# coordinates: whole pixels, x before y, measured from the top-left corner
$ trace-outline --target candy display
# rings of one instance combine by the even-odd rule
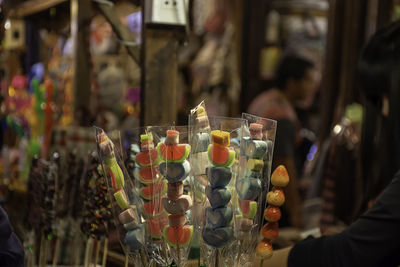
[[[161,266],[177,265],[182,267],[187,263],[190,251],[200,250],[200,264],[207,266],[238,266],[251,261],[255,252],[264,259],[269,255],[270,241],[278,236],[278,222],[282,215],[279,207],[286,201],[282,188],[288,184],[288,177],[282,172],[275,172],[271,180],[274,187],[268,192],[269,175],[276,124],[266,119],[239,119],[220,117],[209,117],[203,103],[191,111],[189,127],[169,126],[150,126],[129,130],[135,134],[121,138],[118,132],[105,133],[102,129],[95,127],[95,142],[97,154],[90,143],[87,130],[79,127],[57,127],[52,130],[52,143],[47,153],[51,156],[49,161],[33,158],[31,165],[29,189],[38,193],[31,196],[32,210],[28,213],[27,220],[36,233],[32,240],[41,239],[35,249],[40,256],[39,265],[44,266],[53,254],[53,264],[81,264],[82,258],[84,267],[101,262],[98,255],[103,254],[103,267],[106,263],[109,242],[114,247],[119,241],[126,256],[125,265],[131,261],[137,266],[147,266],[153,262]],[[258,218],[263,213],[268,223],[263,228]],[[259,232],[264,240],[257,246]],[[81,234],[79,239],[73,239],[77,231]],[[262,203],[263,198],[269,205],[266,209]],[[74,259],[66,263],[65,258]],[[65,251],[64,246],[73,248]]]
[[[207,223],[202,233],[203,239],[208,245],[218,248],[227,244],[233,238],[233,229],[230,225],[233,216],[231,208],[225,206],[230,202],[231,196],[230,190],[226,188],[226,178],[220,174],[224,172],[227,177],[231,176],[231,172],[230,168],[234,162],[235,156],[235,151],[229,147],[230,141],[230,136],[229,132],[218,130],[211,131],[211,144],[209,145],[208,152],[209,159],[213,167],[210,167],[209,176],[209,180],[214,180],[214,185],[224,185],[219,187],[213,187],[209,184],[206,188],[206,194],[211,206],[207,209],[206,214]],[[214,170],[214,168],[227,168],[221,171]],[[218,178],[222,180],[224,181],[218,181]],[[229,176],[225,173],[230,173]]]
[[[86,235],[87,239],[84,261],[84,266],[89,266],[93,262],[97,265],[100,252],[101,243],[103,243],[103,254],[102,265],[105,266],[108,249],[108,237],[107,232],[111,230],[110,227],[112,224],[112,219],[111,204],[108,198],[108,189],[102,167],[98,158],[97,153],[94,152],[90,154],[89,159],[88,166],[86,170],[85,176],[82,180],[87,182],[85,183],[84,200],[84,207],[82,213],[81,231]],[[91,258],[92,252],[94,246],[96,251],[94,259]]]
[[[54,161],[48,161],[41,159],[34,158],[31,166],[32,166],[29,178],[29,189],[30,189],[28,213],[26,219],[27,219],[28,227],[32,229],[35,236],[40,237],[39,252],[39,257],[38,262],[39,266],[44,266],[49,255],[47,247],[57,234],[56,210],[58,197],[58,173],[57,166]]]
[[[245,121],[241,119],[228,118],[222,117],[208,117],[210,133],[210,143],[206,150],[203,144],[197,147],[203,147],[205,151],[203,152],[207,158],[207,162],[202,162],[204,180],[200,180],[201,176],[197,177],[194,181],[198,183],[202,183],[205,185],[199,191],[205,195],[202,205],[204,209],[201,214],[203,220],[200,225],[200,264],[208,266],[217,266],[234,265],[233,261],[235,253],[234,231],[237,197],[236,198],[235,182],[237,178],[238,170],[238,156],[240,151],[239,140],[245,125]],[[194,166],[197,164],[198,157],[192,161]],[[198,137],[191,139],[200,142]]]
[[[111,209],[111,205],[107,197],[107,184],[97,155],[95,153],[91,155],[90,164],[90,168],[86,171],[87,179],[89,180],[85,196],[83,216],[81,227],[82,232],[88,236],[91,236],[100,239],[106,236],[106,231],[112,217]]]
[[[160,172],[168,182],[168,194],[162,198],[162,203],[165,210],[169,213],[168,218],[168,225],[164,225],[163,234],[164,240],[170,245],[173,258],[175,263],[179,266],[184,266],[187,259],[187,253],[193,237],[193,225],[186,225],[186,212],[190,210],[193,204],[191,196],[184,194],[184,188],[183,181],[187,178],[190,173],[191,168],[188,159],[191,148],[190,144],[179,143],[180,132],[174,129],[166,130],[166,136],[164,142],[158,143],[157,148],[163,161],[158,168]]]
[[[144,206],[147,231],[149,231],[152,238],[161,240],[163,227],[168,223],[167,215],[162,205],[162,198],[167,194],[167,182],[160,174],[159,170],[158,170],[161,159],[157,150],[154,145],[153,136],[151,132],[140,135],[140,142],[141,152],[137,153],[134,159],[136,163],[139,167],[135,169],[135,176],[140,182],[142,184],[139,192],[141,197],[144,201],[143,208]]]
[[[146,246],[146,229],[141,220],[138,207],[141,206],[138,195],[139,194],[134,188],[129,178],[129,176],[123,164],[120,165],[114,144],[106,134],[101,129],[97,129],[96,138],[100,157],[103,164],[103,167],[107,175],[109,191],[113,197],[112,206],[115,214],[114,216],[118,219],[121,238],[120,240],[125,250],[126,255],[132,255],[137,264],[144,264],[148,260],[145,252]],[[148,196],[151,193],[145,192]]]
[[[235,234],[238,244],[238,251],[235,264],[239,266],[252,261],[255,249],[258,242],[258,234],[261,229],[262,223],[261,218],[265,203],[266,193],[268,189],[273,148],[275,138],[276,122],[274,121],[244,113],[241,117],[248,121],[248,125],[241,139],[240,146],[240,161],[239,175],[235,186],[237,195],[238,207],[238,211],[235,215]],[[274,195],[272,197],[278,201],[282,200],[278,197]]]
[[[272,257],[273,251],[271,241],[278,237],[278,222],[281,217],[281,212],[279,207],[284,204],[285,199],[282,187],[286,186],[289,182],[289,177],[286,169],[283,165],[279,165],[274,171],[271,178],[271,182],[274,187],[271,192],[268,192],[267,197],[267,201],[269,205],[265,210],[264,216],[267,221],[267,225],[266,223],[261,230],[261,234],[263,237],[262,241],[257,245],[256,254],[263,260]]]
[[[201,230],[205,221],[205,200],[206,202],[205,188],[208,183],[206,171],[209,165],[208,154],[208,147],[210,143],[210,127],[208,118],[204,103],[203,102],[193,109],[192,109],[189,117],[190,137],[190,144],[192,148],[192,152],[190,158],[192,175],[193,179],[192,183],[193,193],[193,207],[192,212],[196,234],[196,236],[201,235]]]

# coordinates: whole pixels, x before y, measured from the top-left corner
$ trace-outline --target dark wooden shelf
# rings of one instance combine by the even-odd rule
[[[10,15],[13,17],[23,17],[32,15],[48,9],[55,6],[68,1],[70,0],[29,0],[15,6],[10,10]]]

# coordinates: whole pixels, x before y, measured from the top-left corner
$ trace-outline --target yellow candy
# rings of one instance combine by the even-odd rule
[[[289,176],[287,171],[284,165],[279,165],[274,171],[272,175],[271,180],[272,185],[280,187],[286,187],[289,182]]]
[[[152,133],[148,133],[140,135],[141,142],[146,142],[144,141],[152,142],[153,140],[153,138]]]
[[[247,169],[255,171],[261,171],[263,167],[264,163],[263,160],[253,159],[249,159],[247,162]]]
[[[215,143],[226,147],[230,145],[230,136],[229,132],[218,130],[213,130],[215,131],[211,131],[211,135],[212,143]]]
[[[205,110],[203,106],[202,108],[200,105],[196,111],[197,117],[205,116],[207,115]]]

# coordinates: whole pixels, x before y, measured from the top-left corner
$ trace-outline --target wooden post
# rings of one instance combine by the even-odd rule
[[[393,0],[355,0],[351,1],[343,0],[330,0],[328,33],[326,55],[325,70],[321,95],[321,109],[320,140],[324,140],[329,136],[333,123],[337,122],[343,114],[345,106],[355,101],[361,101],[360,96],[360,92],[358,87],[357,64],[363,46],[370,36],[379,28],[389,23],[391,19],[391,9],[393,5]]]
[[[321,107],[320,140],[324,140],[329,136],[333,123],[338,121],[343,114],[345,106],[360,99],[359,94],[356,71],[359,54],[365,41],[367,1],[361,0],[348,1],[344,0],[330,0],[330,5],[328,19],[328,30],[325,69],[321,94]]]
[[[177,53],[178,43],[173,32],[165,30],[151,29],[145,29],[145,42],[146,46],[144,54],[144,64],[145,82],[142,88],[144,99],[142,109],[144,121],[144,125],[150,125],[171,123],[177,121],[177,96],[176,92],[177,80]]]
[[[265,34],[266,22],[265,18],[271,1],[265,0],[253,0],[251,1],[243,1],[243,16],[242,35],[243,41],[241,49],[242,49],[241,68],[241,80],[242,84],[241,97],[241,108],[244,112],[252,100],[261,90],[260,86],[261,86],[259,66],[260,62],[260,53],[265,41],[264,42]]]
[[[336,123],[343,114],[345,106],[355,101],[360,101],[360,95],[358,85],[357,69],[358,59],[366,38],[365,37],[367,1],[363,0],[355,0],[353,1],[345,1],[345,9],[343,16],[345,23],[342,32],[343,36],[342,43],[343,49],[341,55],[340,75],[339,92],[338,101],[336,105],[336,110],[333,118]]]
[[[90,23],[92,11],[92,0],[71,0],[71,34],[74,46],[73,55],[73,83],[74,101],[73,99],[74,107],[74,118],[77,123],[84,126],[89,125],[87,113],[90,109],[91,82],[90,69],[91,64],[90,61],[89,40],[90,34]]]
[[[128,53],[136,63],[140,64],[140,55],[139,46],[135,46],[133,37],[131,33],[128,28],[124,25],[122,23],[116,12],[114,7],[107,4],[101,3],[96,3],[99,10],[105,18],[110,24],[113,30],[122,43],[126,48]]]

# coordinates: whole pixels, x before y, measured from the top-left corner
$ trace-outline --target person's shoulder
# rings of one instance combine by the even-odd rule
[[[400,179],[400,169],[395,173],[394,178],[395,179]]]
[[[11,235],[12,231],[11,227],[9,223],[8,217],[6,213],[2,207],[0,205],[0,239],[7,239]]]
[[[267,118],[278,120],[286,119],[295,120],[296,118],[295,114],[292,107],[290,105],[282,95],[277,89],[270,89],[270,90],[263,92],[256,96],[249,106],[248,112],[254,115]]]

